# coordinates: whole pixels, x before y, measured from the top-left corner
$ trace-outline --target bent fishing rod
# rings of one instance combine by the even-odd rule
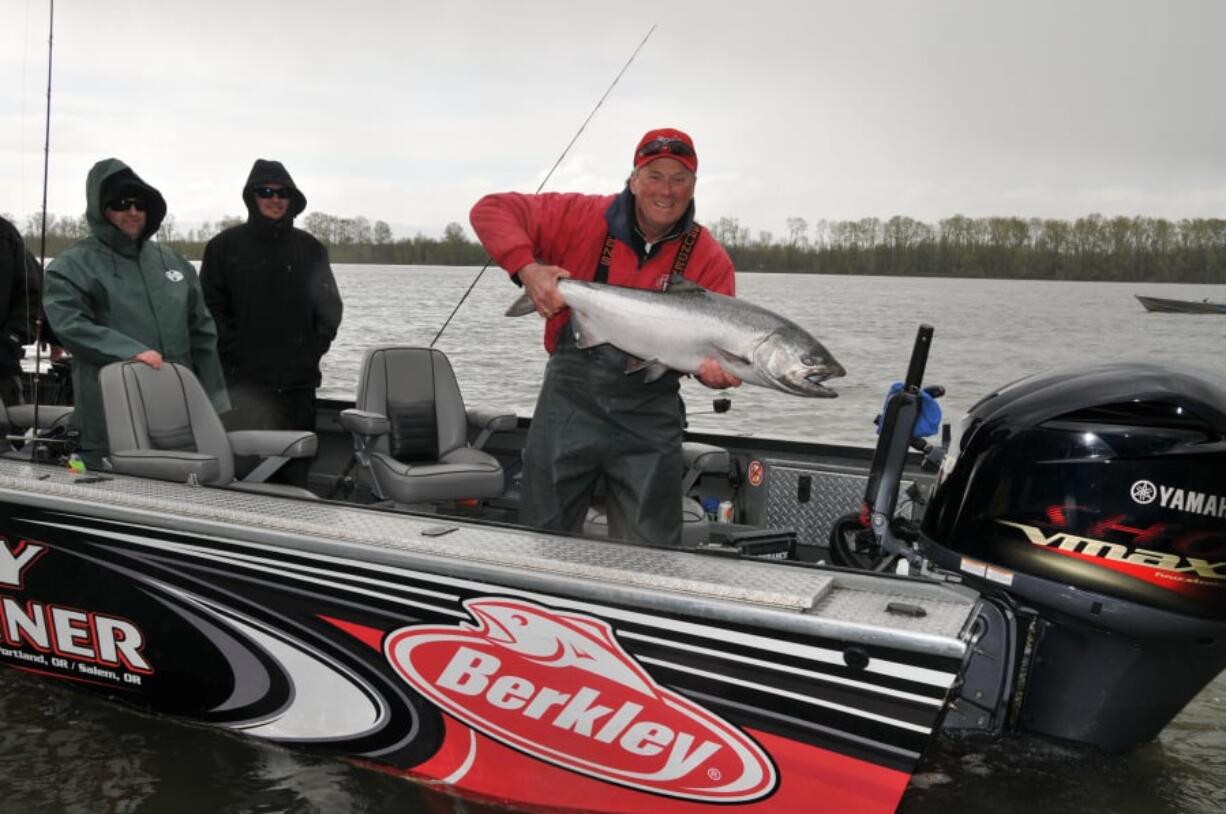
[[[581,125],[536,189],[534,193],[540,193],[553,174],[622,77],[656,29],[657,25],[653,24]],[[428,346],[433,348],[456,314],[470,295],[493,260],[488,258]]]

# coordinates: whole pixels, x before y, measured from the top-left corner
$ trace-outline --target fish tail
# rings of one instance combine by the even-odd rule
[[[505,312],[505,316],[512,317],[518,317],[527,315],[535,312],[536,308],[534,303],[527,294],[523,294],[516,300],[512,304]]]

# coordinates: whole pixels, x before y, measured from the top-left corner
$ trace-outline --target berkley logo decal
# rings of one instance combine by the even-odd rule
[[[604,781],[661,795],[705,802],[730,803],[751,801],[769,795],[776,786],[775,766],[757,744],[721,718],[656,683],[616,642],[611,627],[601,619],[560,611],[522,600],[477,597],[463,603],[476,622],[450,626],[410,626],[391,633],[384,644],[387,658],[409,684],[447,712],[486,735],[541,760]]]

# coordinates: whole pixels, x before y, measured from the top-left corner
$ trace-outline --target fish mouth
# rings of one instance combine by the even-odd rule
[[[827,380],[844,376],[846,372],[844,368],[836,362],[811,371],[803,376],[804,386],[807,395],[824,398],[833,398],[838,396],[838,392],[824,385]]]
[[[838,396],[838,392],[823,383],[827,380],[837,375],[826,369],[807,373],[799,373],[781,378],[775,381],[776,388],[791,394],[805,397],[828,398],[834,398]]]
[[[825,398],[833,398],[839,396],[838,392],[828,387],[823,384],[826,380],[833,377],[832,373],[827,372],[813,373],[803,377],[808,386],[805,389],[806,394],[811,396]]]

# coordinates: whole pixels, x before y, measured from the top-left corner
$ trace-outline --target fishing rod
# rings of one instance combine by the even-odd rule
[[[539,194],[587,126],[658,26],[653,24],[581,125],[561,153],[535,191]],[[460,308],[469,296],[493,260],[488,258],[428,346],[433,348]]]
[[[44,132],[44,159],[40,235],[39,262],[39,274],[46,267],[47,207],[49,181],[49,147],[51,116],[52,75],[53,65],[54,0],[49,0],[49,14],[47,80]],[[40,285],[39,307],[33,315],[35,355],[35,364],[31,385],[33,404],[33,421],[32,432],[35,439],[39,438],[39,419],[40,397],[39,390],[42,360],[42,334],[43,324],[41,302],[42,285]],[[29,320],[30,288],[30,270],[27,263],[25,274],[27,325]],[[31,452],[32,459],[36,455],[37,451],[32,445]]]

